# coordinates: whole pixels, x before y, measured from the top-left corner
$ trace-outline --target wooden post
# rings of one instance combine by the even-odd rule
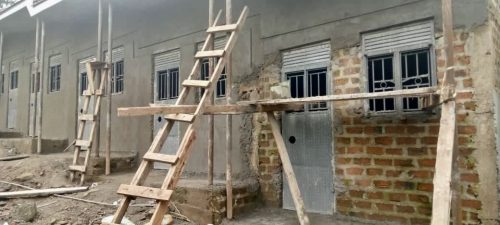
[[[232,178],[232,115],[227,115],[226,118],[226,194],[227,198],[226,202],[227,212],[227,218],[232,220],[233,216],[233,201]],[[232,104],[232,84],[231,80],[232,76],[232,58],[230,53],[227,54],[228,59],[226,66],[226,96],[227,104]],[[232,0],[226,0],[226,25],[232,24]],[[227,33],[227,37],[229,37],[231,33]]]
[[[102,61],[102,21],[103,13],[102,0],[99,0],[98,5],[98,21],[97,42],[97,49],[96,60],[98,61]],[[100,157],[99,148],[100,150],[100,112],[96,117],[94,122],[97,128],[95,135],[94,143],[92,145],[92,149],[95,153],[95,157],[98,158]],[[96,79],[94,80],[101,80],[100,77],[102,75],[99,70],[98,70],[95,77]]]
[[[4,37],[3,32],[0,32],[0,76],[2,75],[4,71],[3,70],[3,43]],[[7,102],[8,100],[8,95],[9,89],[8,87],[6,91],[5,88],[5,83],[7,79],[4,74],[4,79],[1,84],[3,86],[4,90],[7,94]],[[6,119],[5,122],[6,127],[8,127],[8,108],[9,107],[5,107],[5,115],[7,115],[5,119]],[[7,105],[8,106],[8,102]]]
[[[443,101],[438,143],[437,148],[436,163],[434,179],[433,208],[431,225],[446,225],[450,224],[450,212],[452,215],[452,220],[454,225],[461,225],[461,218],[460,195],[458,167],[457,137],[456,122],[456,105],[454,97],[455,93],[454,64],[454,52],[453,43],[454,39],[453,24],[453,9],[452,0],[442,0],[442,14],[446,61],[445,65],[447,69],[441,87],[441,101]]]
[[[39,89],[37,89],[39,83],[41,82],[39,76],[39,66],[40,43],[40,21],[38,17],[36,19],[36,23],[35,30],[36,28],[35,35],[35,54],[34,58],[35,62],[35,72],[34,70],[35,76],[30,79],[36,79],[32,82],[35,87],[32,87],[35,92],[35,106],[33,107],[37,108],[39,99],[38,98],[39,94],[38,96]],[[35,129],[33,136],[33,137],[37,137],[37,132]],[[30,118],[31,120],[31,116],[30,114]],[[36,114],[34,117],[36,118]],[[35,122],[36,124],[36,119]]]
[[[108,175],[111,173],[110,167],[111,153],[111,123],[112,103],[111,82],[111,78],[113,71],[113,66],[107,70],[107,84],[108,100],[106,120],[106,135],[105,158],[105,174]],[[112,4],[109,0],[108,7],[108,62],[107,60],[108,65],[112,65],[112,31],[113,17]]]
[[[38,69],[39,69],[40,79],[39,78],[40,85],[39,83],[40,91],[40,98],[38,102],[37,117],[37,128],[38,132],[37,145],[37,152],[39,155],[42,151],[42,137],[43,133],[42,124],[43,113],[42,112],[43,108],[43,104],[44,88],[43,90],[45,80],[44,77],[45,72],[44,68],[45,44],[45,22],[41,20],[41,29],[40,50],[40,65]]]
[[[282,161],[283,170],[289,184],[290,190],[295,206],[299,220],[301,225],[310,225],[309,219],[306,213],[304,204],[296,178],[286,147],[285,143],[281,134],[280,126],[278,122],[275,117],[273,112],[267,112],[267,116],[272,129],[273,135],[277,146],[281,161]]]
[[[208,115],[208,131],[209,129],[208,136],[208,184],[213,186],[214,168],[214,115]],[[213,26],[214,20],[214,0],[209,0],[209,27]],[[214,69],[214,62],[212,58],[209,61],[209,76],[212,76]],[[211,43],[209,45],[208,50],[213,50],[214,46],[214,34],[211,33],[212,39]],[[208,101],[207,105],[214,105],[214,96],[211,96],[210,100]]]

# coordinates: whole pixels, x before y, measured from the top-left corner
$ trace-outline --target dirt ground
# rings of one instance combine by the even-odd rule
[[[5,221],[9,225],[35,224],[40,225],[85,225],[100,224],[102,218],[113,214],[116,208],[112,206],[99,205],[51,196],[47,197],[24,199],[0,200],[0,225],[4,225]],[[78,185],[69,181],[67,169],[68,154],[53,154],[51,155],[33,155],[26,159],[0,162],[0,192],[23,190],[25,189],[1,183],[1,181],[11,182],[35,188],[46,188],[71,187]],[[129,183],[133,175],[132,171],[126,173],[115,173],[110,176],[101,176],[93,177],[86,185],[94,185],[89,191],[66,195],[73,197],[116,205],[121,196],[116,194],[117,187],[123,183]],[[225,221],[223,225],[252,225],[259,224],[282,225],[291,225],[298,224],[295,212],[281,209],[272,209],[262,208],[231,221]],[[153,207],[145,206],[154,203],[143,199],[139,199],[132,204],[139,204],[143,206],[130,207],[125,216],[136,224],[145,224],[151,216]],[[337,216],[310,215],[312,224],[319,225],[366,225],[366,223],[355,222],[343,217]],[[32,222],[21,221],[12,214],[17,207],[27,203],[35,203],[38,213]],[[154,171],[148,180],[155,181],[162,180],[165,175],[165,171]],[[175,218],[175,225],[194,225]]]

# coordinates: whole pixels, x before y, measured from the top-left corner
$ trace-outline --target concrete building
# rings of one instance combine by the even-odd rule
[[[292,97],[384,91],[439,86],[444,72],[441,3],[436,0],[386,0],[374,1],[352,0],[236,0],[235,15],[246,5],[252,10],[233,54],[234,98],[241,100],[271,99],[270,87],[289,79]],[[339,213],[362,219],[399,222],[403,224],[429,224],[432,203],[433,177],[439,121],[439,107],[425,108],[419,98],[389,98],[376,100],[309,104],[303,112],[285,112],[281,113],[282,129],[308,212],[327,214]],[[82,64],[97,55],[97,0],[45,1],[26,0],[18,3],[0,13],[0,31],[3,35],[2,72],[0,79],[0,129],[19,132],[28,137],[36,137],[36,83],[34,78],[35,22],[37,17],[45,23],[45,41],[43,93],[42,138],[70,143],[74,140],[86,72]],[[179,83],[186,78],[194,62],[193,57],[205,37],[208,14],[208,1],[186,0],[150,0],[146,1],[123,0],[114,2],[113,53],[114,71],[112,117],[112,151],[134,153],[140,158],[148,148],[159,125],[164,122],[160,117],[118,118],[115,110],[120,107],[145,106],[151,103],[172,103],[178,95]],[[458,112],[462,207],[465,224],[496,224],[499,218],[498,203],[500,199],[498,131],[500,51],[500,4],[495,0],[454,0],[455,46],[457,64]],[[294,209],[288,186],[283,180],[280,161],[272,133],[265,114],[234,116],[234,177],[244,185],[242,205],[259,200],[270,206]],[[184,175],[189,180],[204,180],[207,174],[205,123],[199,130],[193,152]],[[224,180],[224,119],[216,117],[215,139],[215,175],[218,180]],[[185,126],[178,126],[165,145],[165,151],[175,151]],[[225,89],[218,88],[216,102],[224,104]],[[105,130],[105,107],[101,117],[101,130]],[[217,37],[216,45],[224,43],[225,36]],[[49,147],[43,147],[45,153],[55,151]],[[217,8],[222,8],[222,2],[217,1]],[[101,144],[105,138],[101,131]]]

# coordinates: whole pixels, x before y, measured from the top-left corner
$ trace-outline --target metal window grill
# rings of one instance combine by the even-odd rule
[[[225,97],[226,93],[226,78],[227,80],[226,68],[224,67],[222,72],[217,83],[216,93],[216,97],[220,98],[221,97]],[[200,73],[202,73],[200,75],[201,79],[205,80],[209,80],[209,75],[210,77],[209,70],[209,60],[205,58],[202,62]],[[200,96],[202,95],[204,90],[202,90]],[[217,62],[218,61],[214,62],[217,63]]]
[[[119,93],[123,92],[124,86],[124,63],[123,59],[114,63],[113,62],[114,67],[112,79],[111,78],[112,86],[112,93]]]
[[[159,71],[157,77],[158,84],[157,87],[158,88],[157,93],[157,99],[160,100],[165,100],[174,99],[178,98],[179,92],[179,68],[175,68],[167,70]]]
[[[430,87],[432,81],[430,65],[430,55],[428,50],[420,50],[411,52],[403,53],[401,57],[402,73],[402,78],[401,80],[403,89],[409,89],[425,87]],[[420,102],[418,98],[414,97],[407,98],[403,98],[403,111],[411,111],[420,110],[422,107]]]
[[[292,98],[299,98],[308,97],[323,96],[327,95],[327,68],[321,68],[319,69],[305,70],[301,71],[291,72],[286,74],[287,78],[290,82],[290,89]],[[310,103],[307,107],[309,111],[315,111],[326,110],[327,106],[326,102],[319,102],[315,103]]]
[[[51,66],[50,69],[50,92],[52,92],[59,91],[60,89],[61,69],[61,65],[57,65],[55,66]]]
[[[88,81],[87,72],[83,72],[82,74],[81,72],[80,79],[80,95],[83,95],[83,93],[86,89],[87,91],[88,85]]]
[[[5,77],[3,73],[2,72],[0,79],[0,94],[3,94],[4,92],[4,85]]]
[[[368,65],[369,87],[369,92],[380,92],[391,91],[396,89],[396,85],[395,78],[393,72],[393,56],[384,56],[382,57],[377,57],[368,59]],[[370,99],[369,102],[371,111],[382,112],[391,112],[396,109],[395,104],[395,98],[384,98],[382,99]]]
[[[11,71],[10,84],[10,88],[11,90],[19,88],[18,87],[18,72],[17,70],[12,72]]]

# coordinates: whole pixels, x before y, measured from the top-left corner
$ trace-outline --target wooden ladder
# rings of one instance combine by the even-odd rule
[[[139,197],[153,199],[157,201],[150,225],[160,225],[164,216],[168,211],[168,206],[173,192],[181,175],[195,139],[195,125],[203,113],[204,106],[212,97],[217,82],[229,58],[227,56],[232,51],[237,39],[238,33],[242,28],[248,15],[248,8],[245,6],[236,24],[217,25],[221,16],[221,10],[218,14],[212,27],[209,27],[207,31],[208,35],[201,50],[195,56],[196,61],[190,74],[187,80],[182,83],[183,87],[178,99],[175,105],[179,105],[184,104],[191,89],[194,88],[204,89],[203,95],[193,114],[176,114],[166,115],[167,122],[163,125],[156,135],[149,149],[145,155],[134,177],[129,185],[122,184],[117,191],[118,194],[124,195],[111,223],[105,223],[115,225],[120,224],[132,199]],[[167,155],[159,153],[173,126],[176,121],[189,124],[180,145],[176,155]],[[163,183],[161,188],[154,188],[141,186],[145,181],[149,173],[153,168],[154,162],[170,164],[171,166]],[[199,77],[200,67],[204,58],[217,58],[219,59],[215,68],[208,80],[193,79]],[[214,40],[214,34],[220,32],[231,33],[224,49],[220,50],[208,50]]]
[[[99,116],[100,111],[101,99],[104,91],[103,90],[105,86],[110,67],[104,62],[89,62],[86,64],[87,74],[87,89],[83,91],[84,103],[82,110],[78,117],[78,128],[72,165],[69,166],[70,176],[71,181],[74,181],[77,174],[80,174],[80,184],[83,184],[88,167],[93,141],[97,128],[95,121],[96,117]],[[91,128],[88,140],[83,139],[85,128],[90,125]],[[86,151],[83,165],[79,164],[80,154],[82,151]],[[95,98],[93,111],[89,113],[89,107],[92,97]],[[100,80],[96,80],[96,75],[99,71],[101,75]],[[99,86],[96,90],[95,86]]]

